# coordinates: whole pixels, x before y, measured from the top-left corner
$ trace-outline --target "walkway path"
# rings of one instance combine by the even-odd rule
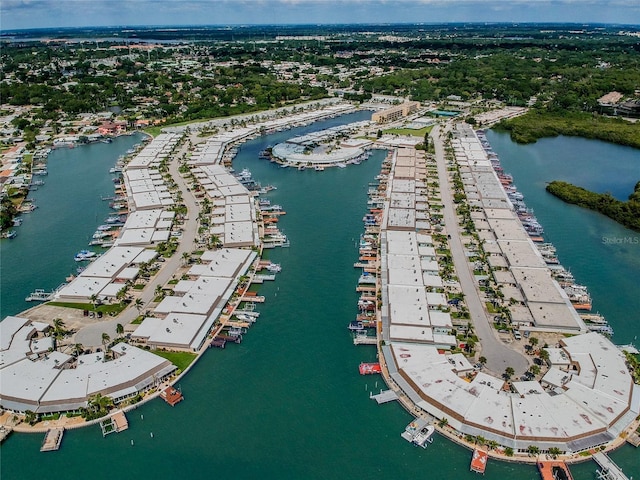
[[[482,346],[482,354],[487,360],[486,367],[497,376],[501,375],[507,367],[511,367],[518,373],[526,371],[529,364],[525,356],[508,347],[499,339],[486,314],[484,304],[480,297],[480,292],[474,278],[462,244],[461,236],[450,184],[444,152],[444,143],[447,132],[447,127],[440,133],[440,127],[436,126],[431,132],[431,136],[434,142],[442,203],[444,207],[443,213],[447,232],[450,236],[449,244],[454,264],[475,331]]]

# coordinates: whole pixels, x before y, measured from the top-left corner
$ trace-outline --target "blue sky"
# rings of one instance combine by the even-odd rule
[[[329,23],[411,23],[418,22],[433,23],[456,22],[585,22],[640,24],[640,0],[0,0],[0,27],[2,31],[24,28],[92,26],[151,25],[183,25]]]

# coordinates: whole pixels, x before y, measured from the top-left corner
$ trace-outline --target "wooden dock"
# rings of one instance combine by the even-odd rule
[[[59,449],[62,439],[64,432],[64,427],[54,428],[48,430],[45,435],[42,445],[40,449],[41,452],[51,451],[55,451]]]
[[[0,443],[2,443],[9,435],[12,431],[12,429],[5,426],[0,426]]]
[[[627,437],[626,441],[633,446],[637,448],[640,444],[640,436],[637,431],[632,433]]]
[[[565,462],[559,461],[538,461],[537,464],[538,469],[541,476],[542,480],[555,480],[559,478],[563,478],[567,480],[574,480]]]
[[[376,345],[377,343],[377,337],[365,335],[356,335],[353,340],[354,345]]]
[[[244,296],[240,298],[241,303],[242,302],[247,302],[264,303],[267,299],[263,296],[259,296],[255,295],[257,296]]]
[[[128,429],[128,422],[124,412],[122,410],[118,410],[112,414],[104,420],[100,422],[100,426],[102,431],[103,437],[111,433],[118,433]]]

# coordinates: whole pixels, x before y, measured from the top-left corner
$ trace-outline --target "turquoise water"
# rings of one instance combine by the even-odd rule
[[[556,246],[560,262],[572,272],[577,282],[587,286],[592,297],[594,311],[598,311],[605,316],[614,330],[614,343],[621,344],[636,342],[640,330],[637,317],[640,310],[640,291],[637,280],[640,276],[640,232],[634,232],[598,213],[565,203],[545,191],[546,184],[554,180],[566,181],[593,191],[610,193],[620,199],[626,199],[640,179],[640,150],[593,140],[571,137],[546,138],[529,145],[517,145],[511,141],[508,134],[489,131],[487,137],[495,151],[499,154],[504,170],[512,174],[516,185],[523,194],[528,207],[533,208],[536,216],[545,229],[545,239]]]
[[[61,284],[69,274],[75,273],[78,266],[73,257],[80,249],[86,249],[97,226],[103,223],[110,213],[109,201],[101,201],[101,196],[114,196],[112,177],[108,172],[120,156],[141,140],[143,136],[137,135],[117,137],[111,144],[95,143],[71,149],[67,148],[56,149],[48,156],[48,175],[41,177],[45,184],[29,194],[29,198],[34,200],[38,208],[31,213],[22,215],[23,224],[16,228],[18,235],[14,240],[1,240],[0,248],[0,318],[18,313],[37,304],[24,302],[24,298],[32,291],[39,288],[49,291]]]
[[[361,218],[365,212],[367,185],[378,173],[385,152],[376,152],[367,162],[344,169],[333,168],[322,171],[282,169],[258,157],[258,152],[287,138],[339,124],[361,120],[371,115],[359,113],[256,139],[243,144],[233,167],[237,169],[249,168],[257,181],[279,187],[267,196],[286,210],[278,225],[290,237],[291,248],[269,250],[269,258],[283,266],[275,282],[265,283],[259,290],[268,300],[258,308],[262,315],[241,344],[208,351],[180,385],[186,400],[174,408],[157,399],[128,414],[130,430],[103,438],[97,426],[66,433],[60,451],[47,454],[38,453],[42,435],[12,435],[1,448],[0,463],[3,480],[50,477],[53,470],[66,478],[90,476],[94,478],[148,478],[177,473],[181,478],[266,479],[477,479],[469,470],[470,452],[438,436],[426,450],[414,447],[399,437],[411,417],[396,403],[379,406],[369,398],[369,392],[384,388],[379,378],[358,375],[359,362],[376,360],[374,346],[353,346],[346,327],[356,313],[358,271],[351,266],[358,258],[356,243],[363,228]],[[535,467],[490,461],[485,479],[539,479]],[[592,462],[572,467],[576,480],[594,479],[595,468]],[[612,456],[624,466],[633,464],[637,452],[624,449]]]

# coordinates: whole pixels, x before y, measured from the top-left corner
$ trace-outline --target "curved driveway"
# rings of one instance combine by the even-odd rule
[[[511,367],[515,370],[516,376],[527,371],[529,364],[526,357],[503,343],[498,337],[486,315],[485,308],[478,289],[463,247],[457,218],[454,208],[453,198],[444,153],[443,139],[440,135],[440,127],[436,126],[432,131],[430,136],[434,142],[442,203],[444,207],[443,213],[447,232],[450,236],[449,245],[461,288],[477,335],[482,347],[482,355],[487,358],[486,368],[498,376],[503,373],[507,367]],[[443,137],[447,134],[447,126],[442,133]]]

